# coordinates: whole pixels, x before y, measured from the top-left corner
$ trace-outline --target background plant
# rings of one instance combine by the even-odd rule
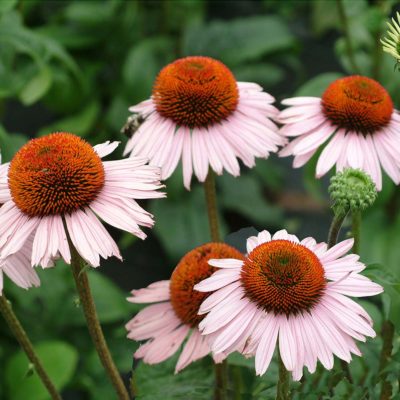
[[[78,1],[2,0],[0,4],[0,146],[4,162],[8,161],[19,147],[29,139],[57,130],[76,132],[93,144],[108,140],[127,141],[120,131],[129,114],[127,107],[149,97],[154,77],[164,65],[181,56],[199,54],[218,58],[230,67],[238,80],[258,82],[279,100],[295,95],[320,95],[333,79],[357,71],[378,80],[390,92],[396,107],[400,108],[399,75],[393,71],[394,59],[383,53],[379,40],[384,34],[389,13],[396,10],[395,1],[341,1],[346,23],[335,1],[238,1],[230,3],[198,0],[172,1]],[[194,183],[191,192],[183,190],[179,171],[168,180],[168,200],[151,202],[147,205],[155,215],[156,224],[147,241],[142,242],[129,235],[114,233],[122,248],[125,262],[107,261],[100,271],[90,272],[90,279],[105,333],[120,370],[128,377],[132,366],[133,343],[126,340],[123,326],[136,309],[125,301],[129,289],[142,287],[155,280],[167,278],[181,256],[190,249],[209,240],[204,195],[200,186]],[[244,169],[241,178],[225,176],[218,179],[218,193],[223,232],[229,242],[243,249],[246,232],[228,234],[246,226],[273,231],[283,226],[299,235],[325,240],[330,218],[327,190],[328,178],[316,182],[313,161],[302,169],[293,171],[290,160],[272,156],[267,160],[259,160],[252,171]],[[113,398],[86,332],[70,273],[65,265],[40,275],[43,287],[26,292],[9,284],[6,291],[46,364],[50,366],[56,383],[67,399]],[[400,359],[398,335],[400,328],[400,249],[397,243],[400,235],[399,190],[389,179],[385,179],[383,189],[373,207],[364,214],[362,223],[361,260],[370,265],[368,274],[385,286],[386,294],[375,300],[361,302],[374,319],[377,332],[382,331],[381,321],[389,319],[395,327],[393,355],[385,370],[397,396]],[[321,371],[297,385],[297,398],[318,399],[379,398],[381,377],[378,373],[381,342],[379,337],[361,348],[365,357],[355,359],[350,366],[354,384],[341,380],[340,364],[331,372]],[[200,361],[174,377],[173,360],[155,367],[135,365],[139,399],[209,399],[213,376],[204,367],[211,361]],[[0,321],[0,362],[3,367],[0,379],[0,399],[46,399],[45,391],[31,374],[31,368],[19,350],[4,323]],[[232,376],[241,376],[243,399],[274,398],[277,371],[275,362],[264,378],[255,378],[251,362],[233,354],[230,358]],[[354,56],[349,57],[349,40]]]

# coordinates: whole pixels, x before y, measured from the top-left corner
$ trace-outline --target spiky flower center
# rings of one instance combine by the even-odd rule
[[[49,135],[30,141],[20,149],[11,161],[8,175],[9,187],[13,201],[21,211],[30,216],[63,215],[77,210],[90,204],[96,197],[104,185],[105,176],[101,159],[90,145],[79,137],[69,133],[54,133]]]
[[[345,129],[359,132],[365,135],[373,133],[385,126],[389,123],[393,110],[393,103],[388,93],[379,83],[372,79],[362,76],[351,76],[336,80],[328,86],[322,97],[322,103],[323,111],[327,117],[333,124]]]
[[[221,243],[208,243],[194,249],[185,255],[181,260],[175,269],[171,277],[170,284],[170,300],[176,314],[182,322],[192,327],[196,327],[204,316],[197,315],[199,309],[201,304],[209,295],[208,293],[199,292],[193,289],[194,285],[209,277],[216,269],[208,264],[208,260],[213,259],[231,258],[242,259],[244,258],[240,252],[231,246]]]
[[[326,284],[323,267],[317,256],[305,246],[286,240],[275,240],[258,245],[246,258],[241,273],[241,280],[247,296],[261,308],[268,312],[272,312],[276,314],[295,315],[303,311],[310,310],[318,301],[323,293]]]
[[[177,125],[191,127],[204,127],[220,121],[226,118],[236,109],[239,95],[236,81],[232,73],[225,65],[218,61],[208,57],[193,56],[179,59],[163,68],[156,79],[153,89],[153,99],[157,110],[162,116],[172,119]]]

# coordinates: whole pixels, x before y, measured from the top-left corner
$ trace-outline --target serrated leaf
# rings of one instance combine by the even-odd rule
[[[8,360],[5,369],[5,378],[7,386],[8,398],[14,400],[24,400],[29,399],[42,400],[46,400],[49,396],[47,391],[37,375],[29,372],[29,362],[26,356],[22,351],[19,351]],[[78,353],[75,348],[66,343],[58,341],[44,342],[35,345],[35,349],[46,371],[49,375],[58,390],[62,389],[69,382],[73,376],[78,362]]]

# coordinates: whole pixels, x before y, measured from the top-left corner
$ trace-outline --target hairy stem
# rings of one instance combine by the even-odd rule
[[[382,382],[381,389],[380,400],[389,400],[392,395],[392,386],[388,379],[388,374],[385,370],[390,360],[393,347],[394,329],[394,325],[389,321],[384,321],[382,327],[382,337],[383,343],[380,357],[379,370]]]
[[[215,182],[215,176],[213,170],[210,168],[206,179],[204,183],[205,196],[207,207],[211,239],[214,242],[220,242],[221,240],[219,231],[218,216]],[[228,373],[228,367],[226,361],[219,364],[215,364],[215,379],[216,383],[215,394],[215,400],[226,400]]]
[[[276,400],[289,400],[290,398],[290,393],[289,374],[281,358],[280,353],[279,356],[279,375],[277,387],[277,393]]]
[[[356,254],[359,254],[360,250],[360,234],[361,216],[361,212],[359,211],[354,211],[356,212],[352,212],[352,235],[354,239],[354,243],[353,245],[352,252]]]
[[[332,247],[333,246],[337,243],[338,236],[343,223],[346,216],[346,214],[342,213],[338,214],[335,214],[331,223],[331,224],[328,235],[328,248]]]
[[[210,229],[211,239],[214,242],[220,242],[221,240],[219,231],[218,214],[216,197],[215,180],[215,175],[212,169],[210,168],[206,179],[204,183],[205,196],[206,200],[208,216]]]
[[[127,390],[115,365],[105,339],[99,322],[95,305],[92,295],[87,274],[85,271],[85,262],[74,247],[70,239],[68,238],[72,256],[71,267],[77,289],[81,301],[89,332],[99,357],[115,389],[118,399],[123,400],[131,400]]]
[[[46,388],[52,400],[61,400],[61,397],[49,376],[44,369],[44,368],[34,349],[32,344],[24,329],[14,313],[11,305],[4,295],[0,296],[0,311],[8,325],[14,336],[17,340],[30,361],[34,366],[36,372],[43,384]]]
[[[347,17],[343,3],[343,0],[336,0],[338,9],[339,16],[345,38],[347,55],[353,72],[359,74],[360,71],[355,60],[354,50],[353,47],[350,35],[349,26]]]

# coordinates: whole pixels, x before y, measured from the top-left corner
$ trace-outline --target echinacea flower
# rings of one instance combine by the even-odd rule
[[[148,364],[160,363],[173,355],[188,337],[178,360],[175,371],[178,372],[191,363],[205,356],[210,353],[210,349],[205,338],[199,333],[198,326],[203,317],[198,315],[199,306],[209,295],[192,290],[195,284],[210,276],[216,270],[207,263],[210,258],[230,258],[243,259],[243,255],[237,250],[232,247],[222,243],[209,243],[198,247],[186,254],[181,260],[171,275],[171,279],[153,283],[146,288],[132,291],[133,297],[127,299],[133,303],[155,303],[140,311],[126,326],[128,333],[128,338],[138,341],[147,340],[135,353],[133,357],[141,359]],[[215,362],[220,362],[224,358],[223,354],[213,358]]]
[[[102,161],[101,158],[111,153],[118,146],[118,142],[106,142],[93,147],[79,137],[69,133],[54,133],[30,141],[19,150],[6,168],[0,171],[0,203],[4,203],[0,210],[0,256],[4,259],[20,251],[29,238],[34,238],[30,248],[32,265],[51,266],[55,258],[62,256],[66,263],[71,263],[71,254],[67,239],[66,230],[79,254],[91,265],[95,267],[100,264],[100,256],[104,258],[114,256],[121,258],[117,245],[97,217],[113,226],[131,233],[143,239],[146,235],[141,230],[139,226],[151,227],[153,223],[152,216],[138,205],[135,199],[159,198],[165,195],[157,191],[161,186],[159,168],[143,165],[148,161],[140,157],[113,161]]]
[[[252,168],[255,164],[255,157],[268,157],[270,152],[276,152],[279,145],[285,144],[285,139],[279,135],[277,126],[269,119],[277,115],[278,111],[272,104],[275,99],[255,83],[237,82],[231,71],[221,62],[208,57],[194,56],[176,60],[162,69],[155,82],[151,99],[142,102],[130,108],[131,111],[140,115],[142,122],[136,132],[128,142],[124,154],[149,158],[151,164],[162,168],[162,179],[167,179],[173,172],[182,158],[184,186],[189,189],[193,171],[200,182],[204,182],[210,166],[219,176],[224,170],[237,177],[240,173],[238,158],[247,166]]]
[[[280,113],[278,119],[284,125],[281,129],[281,134],[288,137],[297,137],[280,152],[281,156],[295,155],[293,164],[295,168],[303,166],[317,151],[320,146],[330,139],[319,157],[315,173],[318,178],[327,173],[335,164],[338,172],[347,167],[362,169],[371,176],[379,191],[382,187],[381,165],[388,175],[396,184],[400,184],[400,117],[398,111],[393,109],[393,103],[389,94],[379,83],[372,79],[362,76],[351,76],[336,80],[328,86],[321,98],[315,97],[297,97],[284,100],[282,103],[290,107]]]
[[[213,352],[229,354],[233,351],[239,351],[246,355],[255,355],[255,369],[259,376],[266,372],[276,347],[279,347],[280,355],[287,370],[292,372],[294,380],[300,380],[305,365],[311,373],[315,371],[318,358],[327,370],[333,367],[333,354],[350,363],[351,353],[361,355],[354,339],[365,341],[367,336],[375,337],[371,318],[363,308],[349,297],[371,296],[382,292],[382,287],[359,274],[365,267],[355,254],[345,255],[353,244],[353,239],[348,239],[328,249],[326,243],[317,243],[311,236],[301,241],[283,229],[272,236],[266,231],[247,239],[248,256],[244,259],[209,260],[209,264],[220,269],[211,276],[195,286],[195,290],[203,292],[214,292],[200,306],[199,315],[207,314],[199,325],[200,331],[207,336]]]
[[[400,58],[400,14],[398,11],[396,14],[397,18],[397,22],[393,17],[392,20],[392,24],[389,22],[387,22],[389,29],[387,32],[388,37],[381,39],[381,43],[383,44],[383,50],[391,55],[398,61]]]

